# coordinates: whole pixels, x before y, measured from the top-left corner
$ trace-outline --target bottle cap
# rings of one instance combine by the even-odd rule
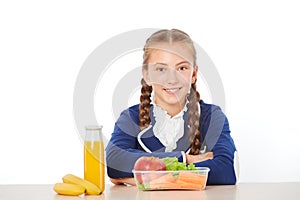
[[[84,129],[89,130],[102,130],[103,126],[101,124],[100,126],[94,125],[89,125],[84,127],[86,128]]]

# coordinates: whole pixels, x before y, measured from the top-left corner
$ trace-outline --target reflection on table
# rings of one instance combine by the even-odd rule
[[[296,200],[300,200],[300,182],[293,183],[244,183],[236,185],[208,186],[203,191],[181,190],[155,191],[139,191],[136,186],[113,185],[107,184],[103,194],[94,196],[90,195],[71,196],[57,195],[53,190],[53,185],[0,185],[0,199],[7,200],[52,200],[118,200],[122,199],[129,200],[164,200],[168,199],[191,200],[195,199],[200,200],[254,200],[263,200],[270,199],[275,200],[279,199]]]

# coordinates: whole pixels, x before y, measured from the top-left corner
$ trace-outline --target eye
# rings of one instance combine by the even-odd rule
[[[162,67],[158,67],[157,69],[156,67],[156,71],[162,72],[166,70]]]
[[[166,71],[166,67],[161,65],[156,65],[155,67],[155,71],[161,72],[165,72]]]
[[[179,66],[178,70],[180,71],[184,71],[189,69],[190,68],[186,65],[183,65]]]

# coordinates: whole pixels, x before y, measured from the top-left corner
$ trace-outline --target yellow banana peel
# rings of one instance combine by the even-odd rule
[[[99,195],[101,191],[100,190],[96,185],[88,181],[76,176],[72,174],[67,174],[62,178],[64,183],[76,184],[82,186],[84,189],[85,187],[85,192],[90,195]]]
[[[68,195],[75,196],[83,194],[85,192],[85,188],[83,186],[75,184],[67,183],[56,183],[53,188],[56,193],[63,195]]]

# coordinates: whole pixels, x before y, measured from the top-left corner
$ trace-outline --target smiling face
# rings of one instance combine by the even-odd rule
[[[197,67],[194,67],[193,58],[191,54],[188,49],[184,48],[179,44],[172,44],[172,50],[168,49],[168,45],[158,49],[152,49],[149,58],[147,62],[147,68],[143,70],[143,76],[147,83],[147,84],[152,86],[154,92],[155,100],[155,104],[161,107],[168,112],[171,116],[177,114],[184,106],[186,102],[186,98],[189,91],[192,83],[194,83],[197,75]]]

